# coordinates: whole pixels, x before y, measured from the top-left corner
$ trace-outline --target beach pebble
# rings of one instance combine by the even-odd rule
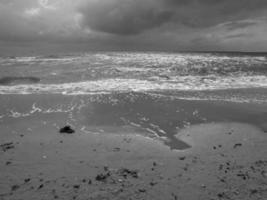
[[[74,129],[70,128],[72,127],[68,125],[64,127],[59,130],[60,133],[72,134],[75,133]]]
[[[236,143],[238,144],[235,144],[233,148],[241,147],[243,145],[240,143]]]
[[[26,183],[30,182],[31,179],[29,178],[25,178],[27,179],[24,179],[25,184]]]
[[[186,159],[185,155],[184,157],[180,157],[179,160],[185,160]]]

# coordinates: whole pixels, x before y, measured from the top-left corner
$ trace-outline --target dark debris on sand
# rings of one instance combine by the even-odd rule
[[[249,199],[267,199],[262,197],[267,193],[266,187],[264,188],[266,176],[265,175],[266,171],[265,170],[267,165],[267,161],[263,160],[259,160],[251,164],[251,166],[246,166],[240,165],[234,162],[225,162],[224,164],[220,164],[219,167],[219,171],[220,171],[225,174],[229,174],[228,176],[224,175],[220,177],[221,176],[218,177],[220,182],[224,183],[225,185],[229,185],[233,183],[233,179],[239,182],[242,181],[245,185],[242,186],[242,188],[238,187],[229,189],[225,189],[217,194],[218,199],[238,199],[236,198],[241,199],[242,194],[244,198],[249,196]],[[254,181],[261,182],[261,186],[252,185],[250,184]],[[236,180],[234,177],[235,175],[237,178]],[[246,193],[243,193],[245,189]]]
[[[72,127],[68,125],[64,127],[59,130],[60,133],[71,134],[75,133],[75,130],[71,128]]]
[[[88,191],[90,198],[87,199],[129,199],[125,197],[128,195],[134,198],[129,198],[131,199],[143,199],[153,191],[157,190],[160,186],[161,182],[158,178],[162,178],[153,176],[153,178],[146,181],[144,181],[147,174],[145,173],[140,177],[139,170],[135,170],[124,167],[112,169],[105,165],[100,173],[96,174],[94,180],[88,177],[83,177],[76,184],[71,181],[68,183],[63,183],[62,186],[64,191],[71,190],[71,192],[75,194],[75,199],[82,199],[84,192]],[[249,164],[252,166],[244,166],[238,163],[227,160],[219,163],[218,174],[218,178],[219,184],[225,185],[226,187],[219,188],[215,191],[211,191],[208,184],[202,183],[200,188],[211,193],[211,199],[225,200],[232,199],[265,199],[264,197],[266,193],[266,187],[254,185],[249,185],[251,180],[263,181],[265,177],[267,162],[266,160],[259,160]],[[28,187],[34,183],[29,177],[24,179],[24,183],[20,185],[13,185],[10,191],[14,194],[21,191],[26,187]],[[35,187],[35,191],[45,191],[52,187],[45,182]],[[61,189],[57,190],[53,188],[51,195],[56,199],[62,199],[65,194],[61,197]],[[246,186],[229,188],[228,186],[236,182],[235,181],[241,182],[244,184],[249,184]],[[171,199],[180,199],[176,194],[172,193]],[[152,163],[153,167],[159,166],[155,161]],[[182,156],[182,160],[189,159]],[[223,172],[227,171],[228,176]],[[190,165],[186,165],[187,169]],[[42,178],[39,182],[43,182]],[[165,180],[169,180],[169,178]]]
[[[123,168],[119,169],[118,173],[119,175],[125,177],[123,178],[128,178],[126,177],[131,176],[133,178],[138,178],[139,177],[138,172],[137,170],[131,170],[126,168]]]
[[[14,143],[12,142],[8,142],[10,143],[5,143],[0,145],[0,149],[4,152],[6,152],[8,150],[15,148]]]
[[[109,172],[102,174],[98,174],[95,178],[96,182],[97,181],[105,182],[111,175],[110,172]]]
[[[117,170],[113,171],[109,170],[109,168],[108,167],[104,167],[104,169],[105,173],[102,173],[98,174],[95,178],[96,181],[105,182],[109,179],[108,178],[112,177],[112,179],[116,179],[116,176],[123,177],[124,179],[131,178],[138,178],[139,176],[139,175],[137,170],[133,170],[125,168],[121,168]]]
[[[18,185],[14,185],[12,186],[11,187],[11,191],[15,191],[19,189],[21,187]]]
[[[243,145],[241,143],[236,143],[233,147],[235,150],[237,147],[241,147]]]

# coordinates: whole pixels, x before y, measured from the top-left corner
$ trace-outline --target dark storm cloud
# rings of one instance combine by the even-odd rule
[[[252,34],[248,33],[241,33],[239,34],[234,34],[226,36],[225,39],[229,39],[240,38],[244,38],[248,37],[253,36]]]
[[[96,0],[92,1],[85,1],[80,11],[83,15],[83,25],[89,27],[94,30],[109,33],[123,35],[131,35],[140,33],[144,31],[162,26],[164,24],[169,23],[174,26],[181,25],[192,28],[203,28],[212,26],[229,21],[241,20],[258,14],[258,12],[266,8],[267,4],[267,0],[100,0],[102,1]],[[233,29],[235,24],[234,23],[232,27]],[[235,25],[240,26],[240,23]]]
[[[172,11],[161,6],[163,4],[158,1],[148,0],[107,0],[97,1],[87,3],[87,5],[81,9],[84,19],[84,25],[88,26],[92,29],[109,33],[112,33],[126,35],[136,34],[141,32],[144,30],[160,26],[162,24],[171,20],[173,13]]]
[[[256,25],[260,22],[256,21],[234,21],[236,22],[231,22],[224,25],[227,29],[232,31],[233,30],[245,28],[255,25]]]

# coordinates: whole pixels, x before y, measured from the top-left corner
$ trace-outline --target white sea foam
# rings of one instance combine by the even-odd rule
[[[162,91],[166,90],[189,91],[217,90],[226,89],[249,88],[267,88],[267,76],[251,76],[229,77],[214,77],[192,76],[182,76],[180,77],[176,77],[176,80],[158,80],[154,81],[135,79],[106,79],[93,81],[75,82],[71,83],[55,84],[42,84],[24,85],[4,86],[0,86],[0,94],[55,94],[74,95],[78,95],[100,93],[123,92],[129,92],[133,91],[137,92],[150,91]]]
[[[66,108],[63,108],[63,106],[60,106],[56,108],[42,108],[37,106],[35,102],[30,109],[24,112],[19,112],[11,109],[6,115],[4,115],[0,116],[0,119],[5,117],[18,118],[22,118],[31,116],[35,114],[42,113],[42,114],[59,113],[68,113],[76,109],[77,105],[73,105]]]

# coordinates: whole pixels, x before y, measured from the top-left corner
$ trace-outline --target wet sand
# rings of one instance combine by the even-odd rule
[[[186,199],[250,199],[267,199],[267,164],[266,105],[262,104],[242,103],[233,103],[218,101],[194,101],[171,99],[166,97],[133,93],[90,97],[86,96],[35,95],[15,96],[9,95],[1,96],[2,103],[0,125],[1,132],[0,165],[0,199]],[[59,134],[59,129],[69,123],[76,132],[72,134]]]

